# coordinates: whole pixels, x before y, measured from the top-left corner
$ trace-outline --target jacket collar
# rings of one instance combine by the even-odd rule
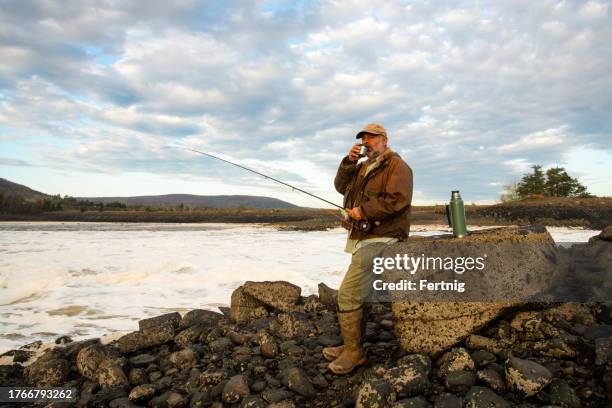
[[[385,161],[387,160],[395,154],[389,147],[386,147],[385,150],[382,155],[383,158],[381,160]]]
[[[372,161],[369,159],[363,162],[364,165],[369,165],[375,162],[375,161],[380,162],[387,160],[390,156],[394,154],[394,152],[388,147],[386,147],[384,151]]]
[[[378,169],[385,165],[388,160],[391,156],[395,154],[390,148],[386,147],[382,154],[375,158],[371,163],[369,160],[362,163],[363,167],[365,170],[364,177],[374,172]]]
[[[375,159],[373,160],[378,163],[376,167],[385,162],[391,157],[396,154],[388,147],[386,147],[382,154]],[[364,164],[368,165],[369,164],[367,160]]]

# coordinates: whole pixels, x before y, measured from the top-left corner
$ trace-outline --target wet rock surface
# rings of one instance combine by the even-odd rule
[[[151,384],[145,384],[134,387],[130,392],[129,395],[129,400],[135,403],[142,403],[147,401],[153,397],[156,393],[156,389],[155,385]]]
[[[30,384],[40,387],[56,387],[62,385],[68,378],[70,371],[70,366],[67,360],[60,358],[49,358],[45,359],[43,357],[25,369],[25,373]]]
[[[271,311],[256,324],[237,324],[224,316],[207,323],[209,331],[185,348],[173,340],[182,338],[180,334],[202,323],[182,324],[160,319],[160,326],[174,328],[174,339],[159,345],[124,353],[120,342],[104,345],[96,343],[83,347],[69,359],[66,355],[70,342],[49,351],[24,370],[13,369],[22,385],[33,383],[76,386],[80,392],[78,406],[151,407],[207,407],[211,406],[260,407],[274,406],[315,407],[340,406],[373,407],[609,407],[611,382],[609,352],[610,346],[604,325],[597,317],[601,305],[552,305],[548,308],[510,314],[441,354],[412,354],[404,352],[395,336],[390,339],[380,333],[393,333],[387,322],[391,312],[389,304],[376,306],[368,324],[368,363],[346,376],[336,376],[327,371],[319,337],[339,335],[334,312],[326,308],[312,313]],[[577,352],[557,357],[543,348],[532,347],[534,343],[551,341],[563,337]]]
[[[146,327],[135,332],[129,333],[120,338],[117,342],[120,353],[130,353],[142,350],[163,344],[172,341],[174,337],[176,326],[176,322],[172,320],[162,320],[162,323],[158,326],[152,326]]]
[[[5,384],[24,386],[69,386],[78,388],[77,407],[382,407],[480,408],[485,407],[579,407],[592,408],[612,406],[612,372],[609,306],[602,304],[524,304],[518,309],[510,308],[487,319],[487,324],[474,329],[437,353],[424,351],[417,353],[406,350],[402,343],[407,332],[398,328],[390,303],[373,305],[366,332],[367,363],[345,376],[330,373],[321,352],[326,345],[336,345],[341,339],[333,306],[327,306],[329,299],[289,295],[283,305],[256,299],[239,288],[238,292],[263,310],[262,314],[246,312],[247,319],[234,319],[244,311],[231,310],[227,315],[198,309],[182,315],[170,314],[146,320],[137,331],[105,346],[96,341],[58,343],[55,349],[46,351],[33,362],[18,357],[11,365],[0,366],[0,380]],[[333,299],[334,292],[323,287],[320,294]],[[426,305],[428,313],[435,314],[435,306]],[[14,352],[8,356],[26,356],[30,354]],[[232,305],[243,310],[245,302]],[[318,306],[304,309],[306,303]],[[23,406],[48,406],[30,403]]]
[[[506,364],[505,375],[509,385],[519,393],[528,397],[536,394],[545,387],[552,381],[553,375],[547,368],[533,361],[514,357],[510,357]]]
[[[368,324],[368,363],[345,376],[335,376],[328,371],[318,337],[339,335],[333,311],[326,309],[311,313],[300,312],[298,322],[305,322],[306,330],[272,330],[283,312],[271,312],[255,325],[234,323],[227,317],[216,318],[206,335],[184,348],[174,341],[126,353],[122,352],[119,342],[103,345],[95,343],[82,348],[78,354],[67,357],[68,343],[46,353],[34,363],[23,369],[19,361],[3,369],[21,385],[76,386],[79,390],[78,407],[110,406],[119,407],[266,407],[270,406],[317,407],[339,406],[380,407],[608,407],[611,401],[612,373],[609,355],[610,339],[592,333],[605,334],[604,323],[597,318],[600,305],[552,305],[548,308],[509,314],[439,355],[405,353],[396,337],[386,338],[388,324],[380,324],[391,316],[391,304],[376,306]],[[577,353],[559,357],[544,348],[532,347],[538,341],[553,348],[556,337],[565,339]],[[194,325],[176,326],[175,340]]]
[[[300,299],[301,292],[301,288],[288,282],[246,282],[243,286],[245,294],[248,295],[267,306],[279,311],[288,312],[294,310],[296,305]]]

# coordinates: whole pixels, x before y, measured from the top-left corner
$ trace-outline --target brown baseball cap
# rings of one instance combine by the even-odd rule
[[[387,138],[387,134],[385,129],[382,125],[374,123],[370,123],[365,126],[358,134],[357,132],[356,139],[362,138],[363,134],[381,135]]]

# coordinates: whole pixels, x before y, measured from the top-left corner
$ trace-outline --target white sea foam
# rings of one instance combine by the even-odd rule
[[[351,257],[343,251],[347,232],[342,229],[309,232],[281,231],[261,225],[215,224],[39,223],[4,223],[0,225],[0,352],[40,339],[48,341],[66,333],[76,339],[103,335],[108,333],[136,330],[138,319],[172,311],[184,312],[196,308],[212,309],[229,303],[231,292],[247,280],[287,280],[302,287],[304,295],[316,293],[318,283],[323,282],[332,287],[338,287]],[[549,228],[555,240],[582,242],[599,231],[567,228]],[[446,226],[412,226],[412,235],[430,235],[450,232]]]
[[[600,230],[594,230],[586,229],[578,227],[547,227],[548,231],[557,244],[566,246],[568,244],[574,243],[587,242],[589,238],[600,233]]]

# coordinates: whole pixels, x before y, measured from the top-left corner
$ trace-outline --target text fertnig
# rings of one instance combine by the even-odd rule
[[[423,279],[417,282],[409,280],[403,280],[396,282],[385,282],[381,280],[375,280],[373,283],[373,288],[378,291],[382,290],[401,291],[414,291],[418,290],[423,291],[425,290],[430,291],[453,291],[461,293],[465,292],[465,283],[456,281],[450,282],[443,281],[437,282],[433,282]]]

